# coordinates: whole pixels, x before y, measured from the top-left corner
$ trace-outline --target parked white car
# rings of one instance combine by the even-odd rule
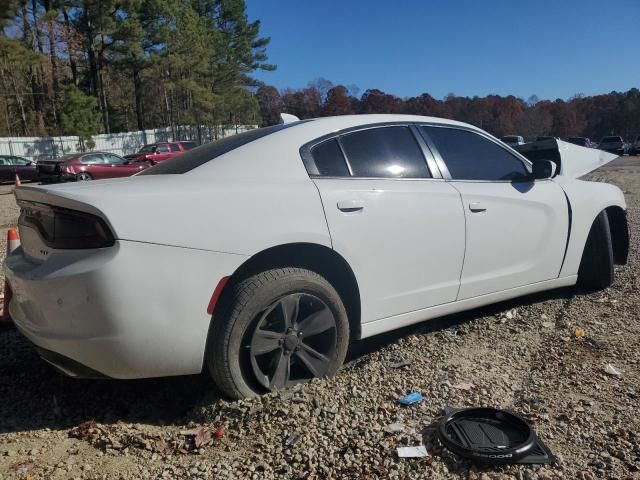
[[[608,287],[613,280],[613,264],[627,262],[628,237],[623,193],[613,185],[581,181],[576,178],[610,161],[615,155],[554,140],[524,151],[534,162],[474,126],[438,118],[398,115],[366,115],[322,118],[257,129],[190,150],[130,178],[50,186],[21,186],[14,191],[21,210],[19,226],[23,246],[9,255],[4,268],[13,295],[9,310],[19,330],[35,345],[43,358],[71,376],[104,376],[122,379],[199,373],[206,366],[223,392],[238,399],[316,377],[335,374],[345,357],[350,342],[432,318],[552,288],[579,284],[588,289]]]

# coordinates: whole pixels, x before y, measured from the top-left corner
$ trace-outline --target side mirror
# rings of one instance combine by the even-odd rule
[[[548,179],[554,177],[556,173],[556,163],[549,160],[537,160],[533,162],[533,167],[532,174],[534,179]]]

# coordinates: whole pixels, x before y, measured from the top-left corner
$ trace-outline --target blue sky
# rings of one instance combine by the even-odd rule
[[[337,83],[358,85],[361,93],[368,88],[375,88],[404,97],[427,92],[439,99],[452,92],[464,96],[495,94],[506,95],[512,94],[526,99],[534,93],[542,99],[568,98],[577,93],[591,95],[640,86],[640,0],[616,0],[612,1],[576,0],[385,0],[246,0],[250,20],[261,19],[261,34],[272,37],[268,49],[269,59],[278,66],[277,71],[256,73],[256,78],[280,88],[306,86],[310,80],[323,77]]]

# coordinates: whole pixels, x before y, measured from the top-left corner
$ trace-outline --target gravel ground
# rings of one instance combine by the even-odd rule
[[[627,156],[591,175],[593,179],[616,183],[626,192],[633,245],[628,266],[617,268],[615,285],[605,291],[589,295],[572,288],[543,293],[448,317],[365,341],[353,346],[350,361],[333,380],[318,380],[286,392],[235,403],[220,400],[211,382],[203,376],[137,381],[84,381],[62,377],[40,360],[15,329],[0,330],[0,478],[9,478],[282,478],[333,479],[346,478],[588,479],[603,478],[640,478],[640,421],[638,417],[640,378],[638,266],[640,159]],[[431,439],[432,425],[445,407],[492,406],[512,409],[524,415],[558,458],[556,466],[476,467],[450,454]],[[0,191],[0,226],[15,223],[17,211],[10,195]],[[396,447],[422,443],[426,445],[430,455],[420,459],[398,459]],[[396,399],[411,390],[419,390],[426,398],[420,405],[400,408]],[[608,363],[622,372],[619,377],[604,373]],[[403,426],[402,432],[387,432],[385,427],[397,422]],[[409,366],[391,368],[397,361],[408,361]],[[576,329],[584,330],[585,336],[576,336]],[[2,250],[6,233],[2,230]]]

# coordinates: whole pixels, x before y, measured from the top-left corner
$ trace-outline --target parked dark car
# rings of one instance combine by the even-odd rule
[[[570,143],[588,148],[593,148],[593,145],[590,139],[586,137],[570,137],[566,140]]]
[[[629,154],[633,155],[637,155],[640,154],[640,135],[638,135],[635,140],[631,145],[629,149]]]
[[[15,175],[18,174],[21,180],[35,180],[37,175],[36,170],[35,163],[25,158],[12,155],[0,155],[0,181],[15,181]]]
[[[134,160],[147,162],[152,165],[174,157],[179,155],[186,151],[191,149],[197,146],[197,143],[192,141],[179,141],[175,142],[163,142],[152,144],[144,145],[137,153],[126,155],[125,158],[130,160]]]
[[[627,152],[628,146],[625,142],[621,136],[605,136],[601,141],[599,145],[599,149],[612,153],[623,155]]]
[[[555,140],[559,139],[558,137],[550,136],[540,136],[536,137],[535,141],[551,140]]]
[[[54,182],[70,180],[82,181],[130,176],[148,167],[147,163],[128,160],[115,154],[103,152],[89,152],[66,155],[58,159],[41,161],[37,163],[38,179],[44,182]]]

